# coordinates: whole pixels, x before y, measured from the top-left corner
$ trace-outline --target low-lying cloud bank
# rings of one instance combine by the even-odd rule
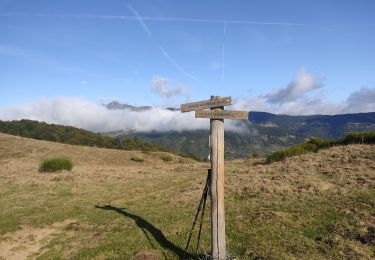
[[[209,126],[207,120],[196,120],[193,113],[182,113],[161,108],[153,108],[147,111],[139,112],[128,110],[109,110],[104,106],[87,100],[82,98],[70,97],[56,97],[52,98],[43,98],[23,104],[11,107],[4,108],[0,108],[0,119],[5,120],[13,120],[28,119],[41,121],[58,124],[69,125],[93,131],[100,132],[114,131],[121,129],[143,131],[150,131],[155,130],[159,131],[178,130],[206,129]]]
[[[196,119],[193,112],[189,113],[182,113],[178,111],[173,111],[159,107],[154,107],[149,110],[140,112],[129,110],[108,109],[102,105],[83,98],[71,97],[53,97],[51,98],[41,98],[22,104],[0,108],[0,120],[13,120],[28,119],[73,126],[97,132],[105,132],[121,130],[150,131],[157,131],[209,129],[209,119]],[[315,94],[315,91],[324,87],[323,80],[306,71],[302,68],[291,81],[284,86],[269,93],[248,99],[234,97],[234,104],[229,110],[262,111],[273,113],[296,115],[323,114],[333,114],[367,112],[375,112],[375,88],[362,88],[350,94],[347,99],[336,103],[329,102],[322,97]],[[169,78],[155,77],[152,83],[152,90],[156,92],[169,101],[176,95],[187,95],[187,89],[180,87],[173,88],[168,86]],[[247,122],[231,120],[226,120],[225,129],[238,132],[246,130]]]
[[[181,113],[178,111],[172,111],[158,107],[154,107],[149,110],[140,112],[128,110],[110,110],[101,104],[95,103],[82,98],[70,97],[54,97],[52,98],[42,98],[19,105],[4,108],[0,108],[0,120],[15,120],[28,119],[57,124],[68,125],[77,127],[96,132],[105,132],[121,130],[152,131],[169,131],[174,130],[179,131],[186,130],[209,129],[209,123],[208,119],[196,119],[193,113]],[[235,124],[229,122],[225,126],[227,130],[237,131],[241,131],[242,128]]]

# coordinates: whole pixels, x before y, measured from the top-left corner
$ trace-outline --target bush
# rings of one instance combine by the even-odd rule
[[[42,172],[54,172],[62,170],[66,170],[70,171],[72,169],[73,165],[70,159],[64,158],[53,158],[51,159],[46,159],[40,164],[39,171]]]
[[[344,138],[338,141],[325,141],[317,137],[312,137],[306,142],[278,151],[274,152],[274,153],[267,157],[266,163],[270,163],[283,160],[288,157],[291,157],[296,155],[303,154],[311,152],[316,152],[321,149],[330,147],[338,145],[359,144],[375,144],[375,132],[360,132],[354,133],[349,134]]]
[[[342,144],[375,144],[375,132],[364,132],[360,133],[351,133],[346,136],[343,140],[339,141]]]
[[[133,161],[140,162],[144,162],[144,160],[136,156],[135,156],[130,159]]]
[[[132,139],[127,139],[123,141],[122,148],[122,149],[127,150],[136,150],[146,152],[159,151],[163,149],[153,144],[140,140],[136,137]]]
[[[267,163],[284,160],[285,158],[290,157],[301,154],[304,154],[310,152],[317,152],[319,149],[330,146],[330,142],[327,142],[317,137],[310,137],[310,139],[306,142],[278,151],[274,152],[274,153],[267,157]]]
[[[164,161],[171,161],[172,159],[172,157],[168,155],[163,155],[159,157]]]
[[[188,154],[181,154],[182,157],[183,155],[183,157],[191,159],[197,161],[201,161],[195,154],[191,153],[186,153]]]

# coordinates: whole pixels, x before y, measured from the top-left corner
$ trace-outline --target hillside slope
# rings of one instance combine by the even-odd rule
[[[0,134],[0,257],[8,259],[30,256],[42,259],[60,258],[91,259],[113,258],[132,259],[176,259],[184,253],[184,248],[204,183],[208,165],[165,153],[156,152],[146,153],[67,145]],[[350,145],[335,147],[312,154],[299,156],[269,165],[262,164],[262,160],[255,159],[226,161],[226,221],[229,253],[241,259],[262,258],[295,258],[314,259],[329,258],[333,259],[352,258],[370,259],[375,257],[375,147],[370,145]],[[69,156],[74,164],[73,171],[47,174],[37,172],[41,159],[56,155]],[[209,221],[207,212],[203,228],[203,239],[199,252],[209,252]],[[145,161],[141,163],[130,160],[135,156],[142,157]],[[163,160],[162,156],[169,156],[171,160]]]
[[[61,143],[86,146],[106,148],[125,150],[159,151],[166,152],[174,152],[165,148],[140,140],[136,138],[128,139],[123,142],[117,138],[113,138],[106,136],[102,136],[101,134],[70,126],[50,124],[44,122],[22,119],[24,120],[2,121],[0,119],[0,133],[8,134],[41,140],[50,141]]]
[[[11,121],[0,121],[0,132],[19,136],[37,139],[70,144],[91,146],[107,148],[116,148],[118,145],[114,139],[95,133],[78,128],[70,126],[59,125],[55,124],[48,124],[44,122],[23,119],[18,121],[17,120]]]

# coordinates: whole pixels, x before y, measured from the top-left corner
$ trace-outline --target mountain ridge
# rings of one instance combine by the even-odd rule
[[[281,115],[264,112],[249,112],[249,125],[241,132],[225,131],[225,153],[227,157],[246,157],[256,155],[266,156],[280,149],[294,145],[303,141],[312,136],[318,137],[329,140],[337,140],[352,132],[356,132],[375,131],[375,112],[333,115],[315,115],[303,116]],[[187,153],[192,153],[203,159],[207,158],[209,152],[208,143],[209,130],[191,130],[189,131],[167,131],[163,132],[155,131],[144,132],[136,131],[103,133],[114,137],[118,137],[120,140],[137,137],[152,143]]]
[[[318,115],[302,116],[280,115],[264,112],[249,112],[249,124],[242,127],[242,132],[225,131],[225,157],[232,157],[267,156],[276,151],[300,143],[312,136],[319,137],[326,140],[337,140],[352,132],[360,132],[375,131],[375,112],[337,115]],[[71,127],[60,128],[56,125],[49,125],[42,123],[36,124],[26,120],[22,123],[14,122],[12,126],[4,121],[0,121],[0,130],[4,132],[10,132],[16,135],[20,134],[20,130],[25,131],[24,136],[40,139],[70,143],[117,148],[122,145],[125,140],[136,138],[140,141],[145,141],[166,149],[186,154],[192,154],[203,160],[208,158],[209,150],[208,142],[209,130],[162,131],[153,131],[143,132],[132,130],[122,130],[100,134],[90,133],[85,130],[76,130]],[[138,109],[132,111],[142,112],[137,107],[128,105],[117,108],[115,103],[114,109]],[[143,109],[151,109],[151,107],[144,106]]]

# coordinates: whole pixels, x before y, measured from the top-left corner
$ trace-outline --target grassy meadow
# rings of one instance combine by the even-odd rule
[[[20,259],[24,258],[41,259],[178,259],[184,255],[184,250],[206,177],[208,164],[162,152],[140,152],[78,146],[41,141],[0,134],[0,259]],[[225,161],[226,209],[226,228],[229,254],[240,259],[373,259],[375,255],[375,147],[371,145],[349,145],[322,149],[316,153],[301,155],[270,164],[265,164],[263,159],[246,159]],[[71,171],[38,172],[41,161],[53,157],[69,158],[73,164]],[[201,254],[210,252],[210,223],[208,206],[203,227],[203,240],[199,249]],[[196,237],[192,241],[195,246]]]

